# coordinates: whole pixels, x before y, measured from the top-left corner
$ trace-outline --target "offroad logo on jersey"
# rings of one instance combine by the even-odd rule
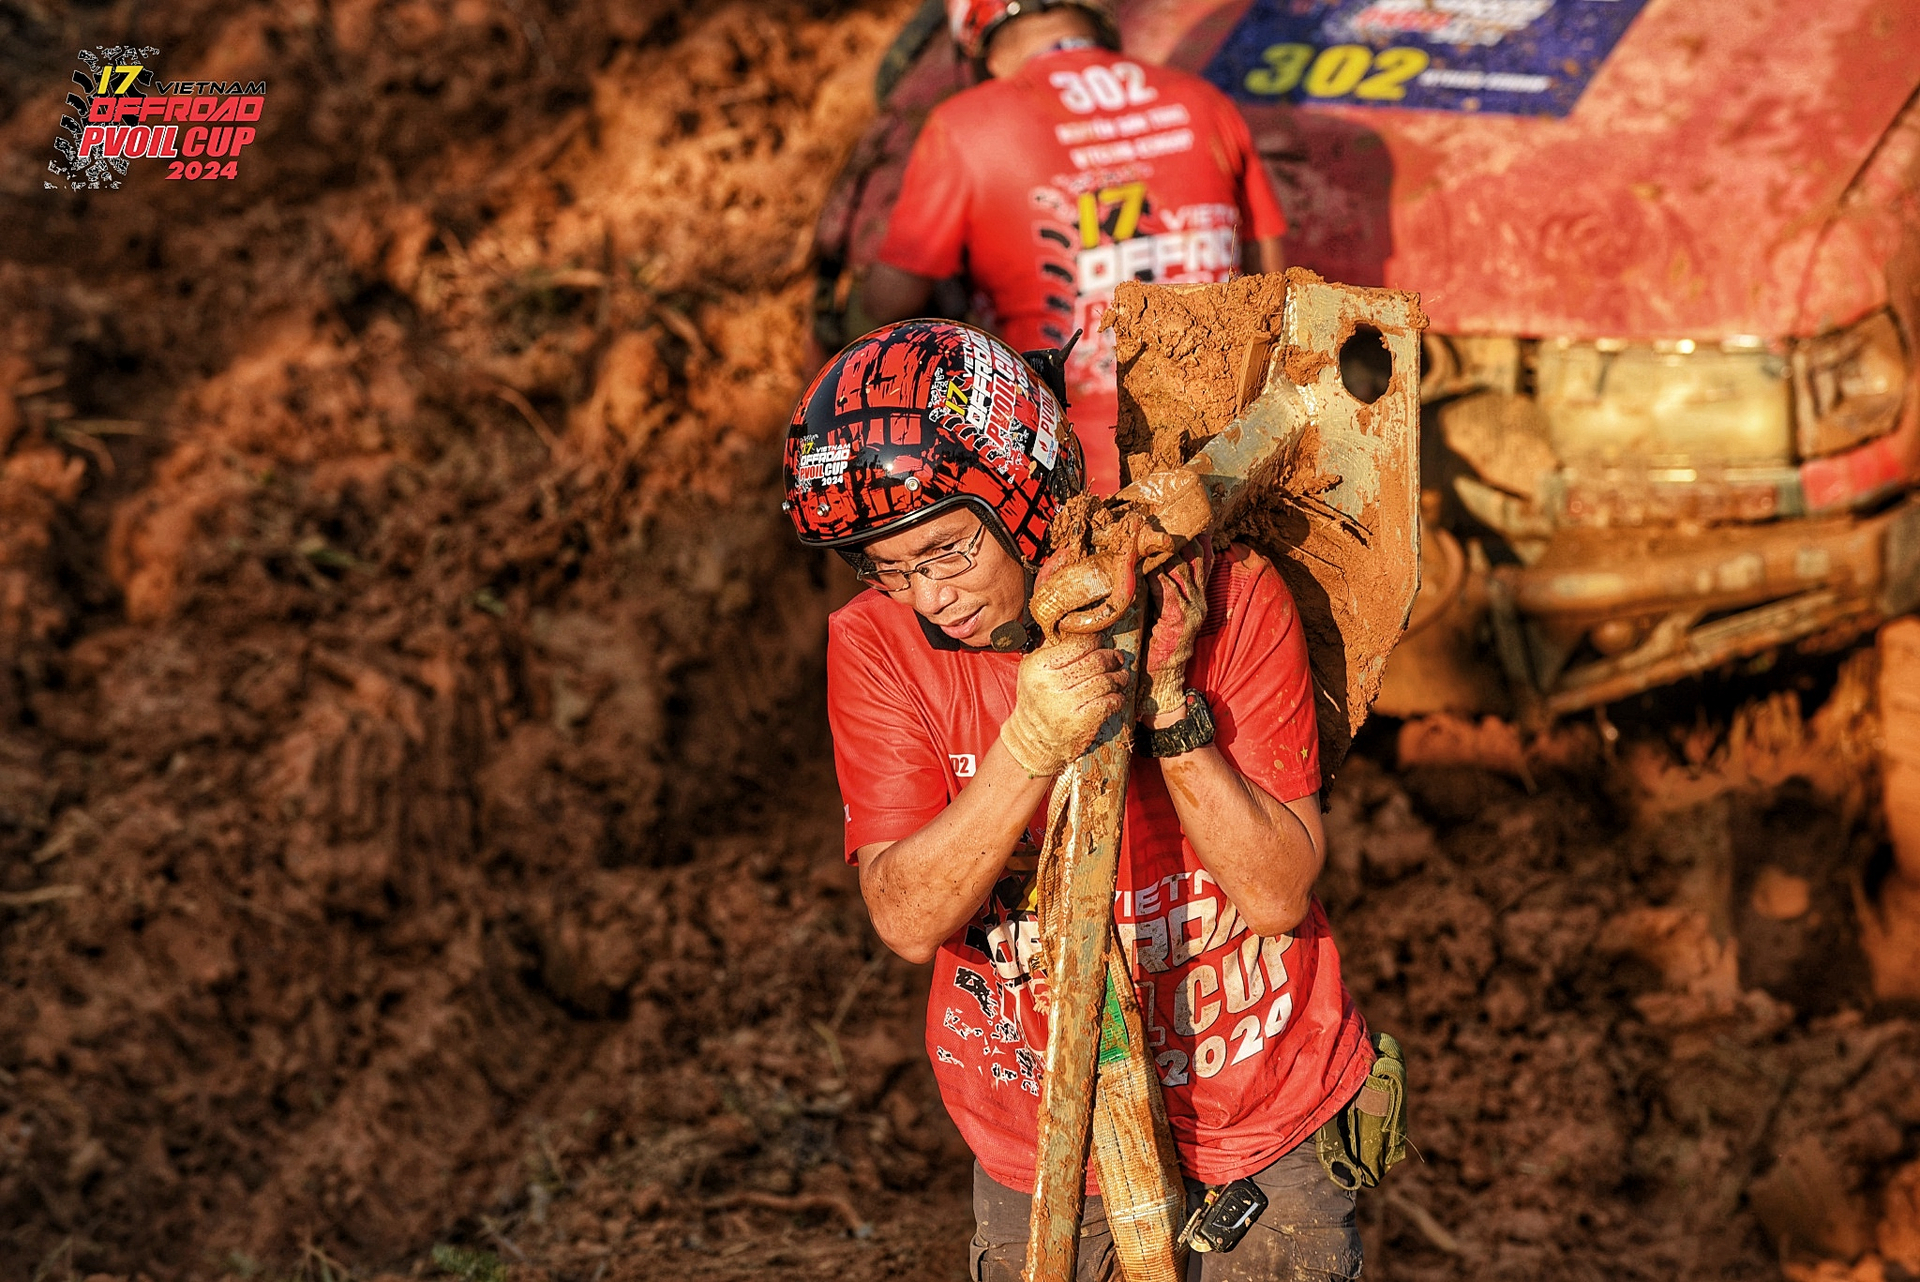
[[[1113,333],[1103,322],[1116,285],[1125,280],[1175,284],[1212,283],[1232,279],[1240,263],[1240,210],[1230,203],[1198,203],[1175,207],[1157,206],[1145,181],[1136,180],[1080,189],[1057,176],[1053,185],[1032,190],[1028,199],[1037,216],[1033,236],[1040,275],[1061,287],[1046,300],[1059,319],[1042,328],[1050,339],[1077,327],[1092,337],[1075,348],[1067,364],[1068,387],[1073,400],[1110,394],[1117,374]]]
[[[160,81],[152,63],[159,51],[153,47],[99,46],[77,54],[84,69],[73,72],[76,91],[68,93],[54,142],[56,155],[47,168],[56,181],[42,180],[45,189],[92,190],[120,188],[135,160],[165,162],[167,179],[179,181],[231,180],[238,177],[242,152],[257,140],[267,89],[266,82]]]

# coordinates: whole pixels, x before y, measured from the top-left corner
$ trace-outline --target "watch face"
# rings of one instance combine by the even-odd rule
[[[1205,737],[1201,742],[1211,742],[1215,732],[1215,726],[1211,713],[1210,706],[1203,697],[1196,692],[1193,697],[1190,713],[1197,725],[1204,726]]]
[[[1189,691],[1186,700],[1187,717],[1178,729],[1183,740],[1182,751],[1190,751],[1211,742],[1214,736],[1214,726],[1209,707],[1203,695],[1196,691]]]

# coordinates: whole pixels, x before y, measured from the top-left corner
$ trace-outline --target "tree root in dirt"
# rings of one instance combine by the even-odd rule
[[[1388,1206],[1406,1217],[1416,1230],[1434,1247],[1448,1255],[1461,1256],[1468,1254],[1458,1239],[1441,1225],[1427,1210],[1398,1190],[1388,1187],[1381,1190],[1380,1195]]]
[[[843,1196],[818,1194],[787,1196],[748,1190],[733,1193],[707,1202],[708,1208],[716,1210],[749,1207],[800,1214],[819,1212],[837,1216],[856,1238],[872,1236],[873,1224],[860,1216],[849,1199]]]

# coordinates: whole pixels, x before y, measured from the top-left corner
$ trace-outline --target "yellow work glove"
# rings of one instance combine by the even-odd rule
[[[1042,645],[1022,660],[1017,679],[1015,707],[1001,727],[1000,740],[1014,759],[1033,778],[1053,777],[1088,750],[1101,725],[1121,707],[1125,676],[1118,651],[1101,648],[1096,637],[1064,635]]]

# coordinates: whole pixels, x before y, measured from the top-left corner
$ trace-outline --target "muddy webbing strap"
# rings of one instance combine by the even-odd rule
[[[1185,1212],[1184,1188],[1126,956],[1108,917],[1103,1003],[1100,1011],[1091,1103],[1092,1155],[1122,1277],[1128,1282],[1181,1282],[1183,1252],[1175,1246]],[[1052,800],[1037,876],[1039,919],[1046,958],[1054,955],[1062,935],[1066,900],[1061,842],[1067,836],[1070,788],[1058,788]],[[1052,1235],[1031,1235],[1027,1278],[1072,1278],[1079,1223],[1050,1225]],[[1046,1216],[1041,1198],[1035,1197],[1036,1217]],[[1077,1198],[1068,1203],[1077,1212]]]
[[[1184,1188],[1124,949],[1116,937],[1108,944],[1109,978],[1099,1055],[1095,1105],[1093,1154],[1116,1256],[1126,1282],[1181,1282],[1184,1252],[1175,1246],[1186,1213]]]

